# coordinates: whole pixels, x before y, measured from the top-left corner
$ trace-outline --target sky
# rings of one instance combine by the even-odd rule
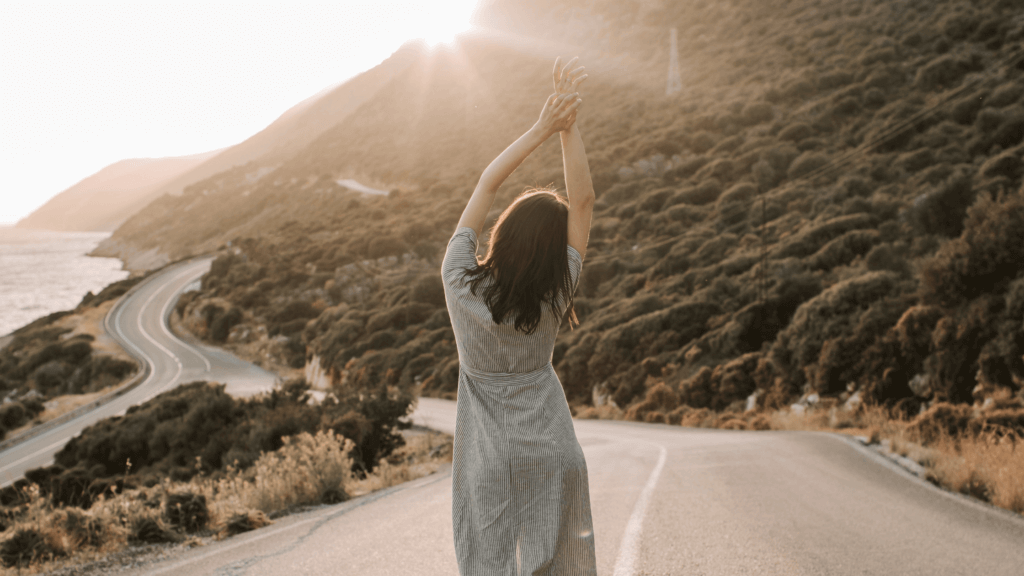
[[[380,63],[408,39],[423,38],[432,43],[448,41],[454,34],[467,29],[477,0],[342,0],[334,3],[308,4],[285,2],[254,4],[133,2],[129,3],[5,3],[0,26],[0,224],[12,224],[70,186],[120,159],[193,155],[233,145],[260,131],[293,105]]]

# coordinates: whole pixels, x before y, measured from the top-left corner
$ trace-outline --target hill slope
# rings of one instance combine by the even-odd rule
[[[580,53],[590,70],[581,122],[598,193],[593,234],[576,303],[583,325],[559,336],[553,360],[574,408],[613,402],[637,419],[678,421],[685,410],[742,410],[747,401],[766,408],[817,397],[879,401],[910,413],[929,401],[969,402],[1018,396],[1024,383],[1024,236],[1023,146],[1024,134],[1024,16],[1017,2],[964,0],[846,3],[835,0],[739,0],[712,4],[659,1],[628,3],[596,0],[589,2],[493,2],[482,13],[492,32],[464,39],[458,49],[424,53],[351,115],[257,181],[241,167],[207,178],[176,197],[164,197],[125,223],[112,238],[122,249],[161,251],[167,258],[230,247],[179,309],[193,329],[211,340],[251,346],[336,387],[372,382],[444,395],[455,392],[457,359],[437,274],[440,255],[479,173],[490,159],[532,123],[549,88],[550,64],[555,54]],[[562,184],[557,141],[543,145],[501,189],[498,208],[529,184]],[[665,95],[669,26],[679,29],[683,91]],[[335,185],[341,177],[395,190],[388,198],[362,198]]]
[[[162,191],[175,195],[180,194],[185,187],[219,173],[250,162],[258,162],[258,168],[269,169],[299,152],[320,134],[344,119],[377,92],[381,86],[402,72],[422,47],[413,43],[404,46],[379,65],[368,71],[297,104],[263,130],[244,141],[225,150],[166,184]]]
[[[202,163],[217,153],[215,152],[182,157],[133,159],[122,160],[104,168],[57,195],[42,206],[18,222],[18,227],[68,231],[113,231],[130,216],[147,204],[158,194],[161,186]]]

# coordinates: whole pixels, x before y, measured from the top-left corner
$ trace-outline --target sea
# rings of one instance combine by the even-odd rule
[[[123,270],[121,261],[113,258],[97,258],[87,256],[102,240],[109,236],[109,232],[59,232],[0,226],[0,338],[36,319],[57,311],[73,309],[88,291],[95,293],[111,283],[128,277],[128,272]]]

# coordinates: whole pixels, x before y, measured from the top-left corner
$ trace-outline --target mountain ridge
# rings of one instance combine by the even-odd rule
[[[217,151],[178,157],[124,159],[109,165],[80,181],[52,198],[18,222],[16,226],[26,228],[38,228],[61,231],[112,231],[151,200],[155,190],[179,175],[202,163],[219,152]]]

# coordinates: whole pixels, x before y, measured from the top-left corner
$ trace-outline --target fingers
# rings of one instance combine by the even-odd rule
[[[566,93],[559,96],[559,99],[556,103],[556,110],[559,114],[565,111],[565,110],[572,109],[573,106],[578,106],[577,101],[581,102],[578,96],[578,93],[572,92],[574,93]]]
[[[577,77],[572,83],[569,90],[573,92],[577,92],[580,84],[587,79],[588,75],[584,74]]]
[[[559,66],[560,62],[560,56],[555,59],[553,74],[553,79],[556,86],[557,86],[561,79],[560,76],[560,70]]]
[[[569,61],[561,71],[559,78],[562,79],[566,77],[568,72],[572,67],[578,61],[578,57],[575,57]]]

